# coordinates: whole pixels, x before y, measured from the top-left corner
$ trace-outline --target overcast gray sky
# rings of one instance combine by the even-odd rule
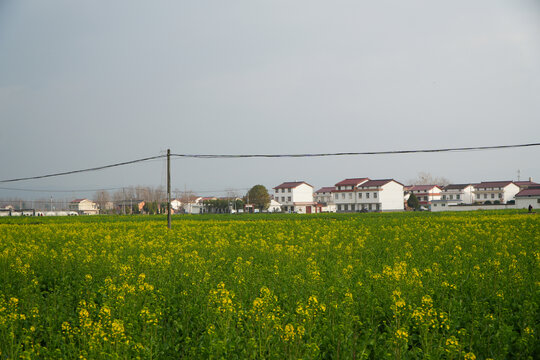
[[[0,0],[0,180],[96,166],[160,154],[169,147],[173,153],[290,153],[388,150],[528,143],[540,141],[540,2],[531,0],[423,1],[277,1],[144,1]],[[336,158],[249,160],[175,160],[172,164],[173,188],[200,190],[243,188],[259,183],[271,187],[288,180],[305,180],[316,187],[332,185],[346,177],[393,178],[405,183],[422,171],[458,182],[516,179],[519,168],[522,178],[540,179],[540,147],[499,151]],[[37,189],[80,189],[165,184],[164,161],[154,162],[75,176],[7,184],[1,187]],[[43,195],[0,190],[0,197]]]

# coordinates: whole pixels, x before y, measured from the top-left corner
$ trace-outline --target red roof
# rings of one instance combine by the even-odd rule
[[[335,188],[333,187],[324,187],[320,189],[315,192],[316,193],[333,192],[335,191]]]
[[[512,181],[488,181],[486,182],[482,182],[480,183],[475,185],[476,188],[486,188],[501,187],[505,187],[510,184],[514,182]]]
[[[70,202],[73,203],[79,203],[87,199],[76,199]]]
[[[378,180],[370,180],[366,182],[361,184],[359,187],[370,187],[381,186],[393,181],[401,185],[404,185],[398,182],[393,179],[380,179]]]
[[[467,187],[473,185],[471,184],[451,184],[444,186],[444,190],[461,190],[466,188]]]
[[[407,186],[407,190],[412,191],[427,191],[432,189],[436,187],[440,190],[442,189],[437,185],[413,185],[408,187]]]
[[[538,196],[540,196],[540,186],[536,186],[534,187],[522,190],[514,196],[517,197]]]
[[[536,186],[540,185],[540,184],[536,183],[532,181],[514,181],[514,183],[520,187],[525,187]]]
[[[305,184],[311,187],[313,187],[313,186],[303,181],[298,181],[300,182],[285,182],[273,188],[274,189],[280,189],[295,188],[302,184]]]
[[[370,179],[368,178],[349,178],[335,184],[335,186],[348,186],[350,185],[357,186],[357,185],[366,181]]]

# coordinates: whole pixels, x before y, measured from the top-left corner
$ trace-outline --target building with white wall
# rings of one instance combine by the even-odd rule
[[[274,190],[274,199],[281,204],[281,208],[283,212],[310,213],[315,212],[315,203],[313,197],[313,186],[303,181],[297,181],[293,182],[285,182],[273,188]]]
[[[345,179],[335,184],[335,188],[333,192],[334,196],[334,201],[337,208],[337,212],[352,212],[362,210],[358,207],[357,194],[358,185],[359,186],[370,179],[366,177],[364,178],[351,178]]]
[[[529,186],[528,188],[521,191],[515,195],[515,207],[518,209],[528,209],[530,205],[534,209],[540,209],[540,186]]]
[[[320,208],[322,212],[336,212],[337,208],[334,199],[333,193],[335,189],[334,187],[324,187],[314,192],[314,201],[322,206]]]
[[[520,191],[520,187],[512,181],[487,181],[475,185],[474,196],[475,202],[484,203],[488,201],[491,203],[498,202],[505,205],[508,201],[515,200],[515,195]]]
[[[433,201],[442,199],[441,198],[442,187],[435,185],[414,185],[404,188],[408,195],[414,194],[418,200],[419,204],[429,209]]]
[[[79,213],[77,214],[86,215],[95,215],[99,213],[98,204],[88,199],[76,199],[72,201],[71,201],[69,205],[69,210],[72,211]]]
[[[443,187],[441,194],[441,201],[444,201],[447,205],[466,204],[472,204],[474,201],[474,188],[473,184],[450,184]]]
[[[369,180],[360,184],[357,188],[356,199],[357,200],[356,207],[357,211],[399,211],[404,210],[404,204],[403,200],[404,196],[404,185],[392,179],[381,179],[379,180]]]

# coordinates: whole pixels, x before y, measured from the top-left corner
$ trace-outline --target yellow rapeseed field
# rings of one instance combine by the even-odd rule
[[[168,230],[162,217],[98,217],[54,219],[32,218],[0,220],[0,359],[205,358],[309,359],[316,358],[373,359],[533,359],[539,354],[540,288],[540,217],[528,214],[479,212],[459,214],[378,214],[290,216],[279,215],[174,217],[172,230]]]

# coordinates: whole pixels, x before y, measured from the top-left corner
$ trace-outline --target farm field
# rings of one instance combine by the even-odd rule
[[[173,217],[173,230],[167,230],[165,217],[97,217],[0,219],[0,358],[71,359],[166,359],[170,358],[279,359],[321,358],[346,359],[534,359],[540,352],[540,215],[514,212],[475,212],[467,213],[415,213],[331,215],[261,215]]]

